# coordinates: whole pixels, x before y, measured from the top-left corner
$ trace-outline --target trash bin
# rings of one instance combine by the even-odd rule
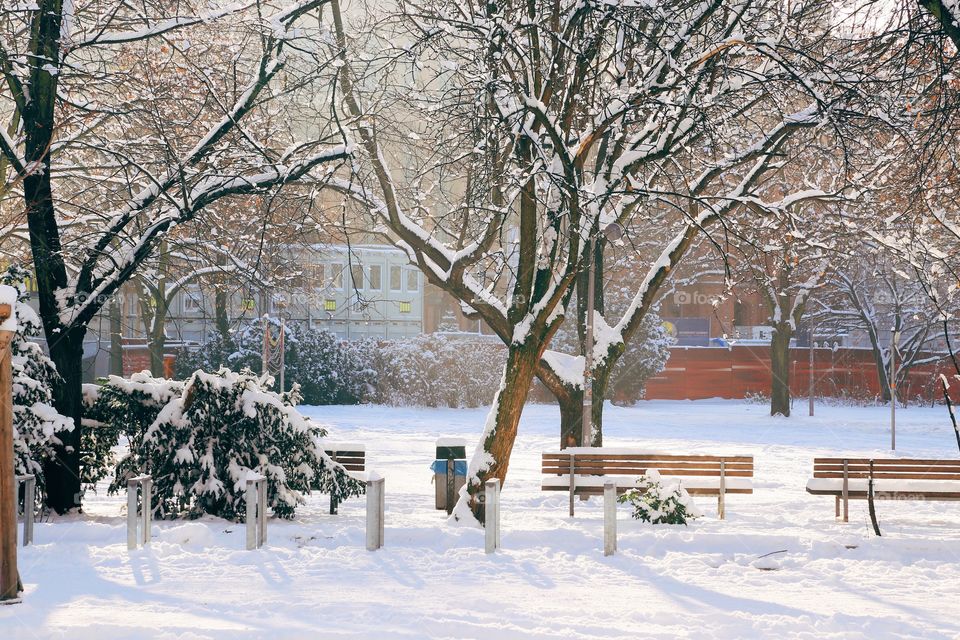
[[[439,438],[436,443],[436,458],[431,466],[434,476],[436,499],[436,510],[446,510],[449,515],[457,501],[460,488],[465,484],[467,470],[466,453],[466,440],[459,438]]]

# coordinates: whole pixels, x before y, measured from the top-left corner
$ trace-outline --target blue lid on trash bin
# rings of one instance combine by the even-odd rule
[[[448,460],[444,459],[437,459],[431,465],[431,471],[436,474],[445,474],[447,470],[447,464]],[[461,476],[466,476],[467,470],[467,460],[454,460],[454,475]]]

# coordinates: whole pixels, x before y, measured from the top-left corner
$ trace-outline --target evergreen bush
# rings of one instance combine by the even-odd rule
[[[55,445],[63,444],[57,435],[73,430],[74,425],[71,419],[61,414],[54,408],[53,389],[61,380],[52,361],[45,355],[40,346],[28,338],[38,335],[41,329],[40,320],[27,303],[27,293],[24,284],[30,274],[21,267],[13,266],[0,275],[0,283],[17,288],[18,299],[14,309],[18,325],[17,331],[11,343],[13,430],[14,450],[14,469],[16,474],[35,474],[38,487],[43,487],[44,483],[42,464],[44,460],[53,457]]]
[[[239,373],[223,368],[214,373],[196,372],[185,382],[150,379],[144,374],[130,382],[112,378],[101,388],[97,404],[103,423],[117,425],[129,420],[129,452],[118,464],[111,491],[121,491],[128,478],[145,472],[153,476],[157,517],[195,517],[208,514],[236,520],[245,517],[245,482],[252,472],[267,477],[267,503],[277,517],[293,518],[297,506],[312,489],[331,493],[339,501],[363,493],[363,483],[349,475],[340,465],[330,460],[317,440],[326,436],[326,431],[297,412],[294,405],[300,400],[297,388],[282,394],[269,390],[273,380],[245,371]],[[152,414],[155,418],[144,428]]]
[[[651,469],[640,479],[638,488],[627,491],[618,498],[618,502],[630,504],[633,508],[632,518],[655,524],[687,524],[688,520],[695,519],[701,515],[688,494],[682,487],[678,480],[662,478],[658,471]]]

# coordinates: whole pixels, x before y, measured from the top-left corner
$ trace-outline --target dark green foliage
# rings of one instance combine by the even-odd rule
[[[344,341],[330,331],[310,329],[301,325],[291,324],[286,326],[285,353],[285,390],[289,391],[299,384],[304,403],[312,405],[343,404],[355,404],[368,400],[373,393],[376,376],[370,365],[370,355],[375,346],[369,341]],[[259,373],[262,365],[263,326],[257,322],[226,341],[218,334],[196,349],[182,349],[177,353],[174,376],[179,379],[189,378],[196,370],[213,371],[223,366],[237,373],[245,369]]]
[[[268,477],[268,504],[277,517],[292,518],[304,495],[315,489],[332,494],[340,501],[363,493],[363,483],[352,477],[327,457],[318,441],[327,431],[300,415],[293,406],[300,399],[296,390],[281,395],[269,390],[266,380],[248,371],[237,373],[222,369],[215,373],[196,372],[186,383],[155,381],[163,390],[145,394],[143,389],[116,388],[130,397],[128,401],[113,403],[117,411],[114,420],[130,419],[142,426],[150,413],[156,411],[155,400],[180,384],[179,392],[156,413],[156,417],[145,430],[130,438],[131,453],[119,463],[112,490],[121,490],[129,476],[148,473],[153,477],[158,517],[193,517],[209,514],[231,519],[243,519],[245,482],[251,471]]]
[[[696,519],[700,514],[687,493],[677,481],[665,482],[657,471],[651,469],[641,480],[639,488],[630,490],[619,496],[618,502],[632,505],[633,509],[632,518],[655,524],[681,524],[686,525],[688,520]]]

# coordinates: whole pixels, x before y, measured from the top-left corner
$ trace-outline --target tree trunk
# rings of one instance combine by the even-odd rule
[[[771,341],[771,415],[777,415],[790,416],[790,391],[789,384],[790,362],[790,342],[792,335],[791,326],[786,323],[780,323],[775,328]]]
[[[167,312],[168,311],[165,298],[158,297],[156,307],[148,336],[148,347],[150,359],[150,365],[151,375],[155,377],[165,377],[164,362],[165,340],[165,328]]]
[[[215,291],[214,310],[214,323],[224,345],[229,345],[231,340],[230,331],[230,324],[228,314],[228,299],[227,294],[222,287],[218,286]]]
[[[878,381],[882,399],[884,403],[889,402],[891,398],[891,393],[889,375],[889,361],[884,359],[882,348],[875,344],[872,349],[876,369],[878,376]]]
[[[477,520],[482,524],[485,518],[483,498],[485,481],[498,478],[502,486],[506,479],[510,457],[516,436],[519,422],[538,364],[546,343],[529,338],[522,345],[510,344],[501,388],[495,397],[487,420],[484,441],[475,453],[470,465],[471,472],[466,484],[467,506]],[[456,511],[461,511],[461,504]]]
[[[122,331],[122,315],[121,304],[119,299],[120,293],[116,293],[111,301],[109,308],[110,344],[110,375],[123,376],[123,354]]]
[[[613,367],[616,361],[609,354],[602,364],[594,368],[592,391],[592,406],[593,436],[591,446],[596,447],[601,447],[603,443],[603,411],[604,401],[609,389]]]
[[[67,331],[49,344],[50,356],[63,379],[62,383],[53,385],[54,405],[60,413],[72,419],[75,426],[73,430],[59,435],[63,443],[55,448],[55,460],[44,461],[44,472],[48,506],[61,514],[80,506],[81,485],[80,480],[80,458],[82,399],[82,371],[83,341],[86,331],[86,327],[76,327]]]
[[[582,435],[583,391],[578,387],[565,387],[564,393],[559,394],[553,392],[559,405],[561,419],[560,426],[560,443],[561,449],[572,446],[581,446]]]

